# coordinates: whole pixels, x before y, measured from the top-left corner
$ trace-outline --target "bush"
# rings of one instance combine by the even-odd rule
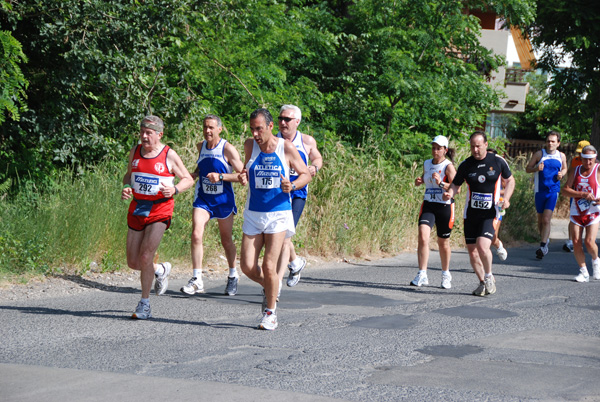
[[[19,275],[26,273],[43,274],[69,272],[83,273],[96,266],[103,271],[113,271],[126,267],[125,245],[127,233],[126,216],[129,203],[120,200],[122,177],[125,171],[125,162],[102,162],[80,174],[65,171],[48,178],[44,187],[35,186],[32,181],[19,184],[20,191],[15,197],[0,200],[0,264],[4,271]],[[320,147],[326,163],[311,183],[306,208],[293,240],[300,254],[318,255],[325,258],[378,256],[414,250],[417,244],[417,220],[424,189],[413,186],[415,178],[422,173],[422,162],[415,162],[408,168],[399,163],[393,163],[371,150],[351,148],[335,141],[324,139]],[[501,238],[506,241],[517,240],[533,241],[537,237],[531,178],[516,163],[511,163],[517,184],[503,227]],[[159,249],[160,260],[170,260],[189,267],[193,190],[177,195],[171,228],[165,234]],[[210,223],[204,235],[205,267],[225,264],[217,224]],[[199,139],[196,129],[188,132],[188,142],[176,149],[191,170],[197,157],[196,143]],[[233,240],[239,245],[242,237],[242,214],[248,188],[234,185],[239,213],[234,222]],[[464,188],[456,198],[456,221],[451,240],[454,247],[464,247],[461,213],[466,192]],[[456,166],[469,154],[467,147],[460,147],[455,160]],[[238,150],[242,148],[243,136],[230,138]]]

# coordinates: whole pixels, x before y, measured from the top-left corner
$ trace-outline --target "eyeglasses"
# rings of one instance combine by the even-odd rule
[[[284,122],[289,123],[290,121],[296,119],[292,117],[288,117],[280,116],[278,118],[279,121],[286,121]]]

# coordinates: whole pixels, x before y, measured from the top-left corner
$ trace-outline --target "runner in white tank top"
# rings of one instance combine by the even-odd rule
[[[448,147],[448,141],[446,137],[440,135],[435,137],[431,143],[432,149],[431,151],[433,158],[425,161],[422,175],[415,180],[415,186],[425,185],[424,199],[419,216],[418,231],[418,256],[419,272],[410,285],[419,287],[429,284],[427,273],[427,269],[429,257],[429,242],[431,231],[435,225],[437,230],[439,251],[442,269],[442,276],[441,287],[445,289],[451,288],[451,275],[449,271],[451,252],[449,237],[454,223],[454,200],[442,200],[443,191],[448,188],[454,177],[456,172],[451,160],[447,159]]]
[[[583,233],[585,229],[585,248],[592,257],[593,278],[600,281],[600,259],[598,255],[598,248],[596,241],[600,220],[600,187],[599,166],[597,162],[597,152],[595,146],[587,145],[581,151],[582,164],[569,173],[568,180],[562,190],[563,195],[573,198],[571,205],[571,220],[573,224],[572,237],[574,249],[574,255],[579,268],[579,274],[573,279],[578,282],[589,282],[589,275],[585,261]]]

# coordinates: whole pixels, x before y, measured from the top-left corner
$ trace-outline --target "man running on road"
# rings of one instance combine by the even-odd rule
[[[468,186],[468,190],[464,212],[464,233],[471,264],[480,282],[478,287],[473,291],[473,295],[484,296],[496,292],[495,280],[492,273],[492,255],[490,247],[495,234],[494,221],[499,216],[499,206],[506,210],[510,205],[510,199],[515,187],[515,180],[505,160],[500,156],[487,152],[488,143],[485,133],[481,131],[475,131],[470,138],[471,156],[461,163],[449,188],[443,195],[443,199],[447,201],[452,199],[462,184],[466,182]],[[506,186],[504,190],[503,205],[498,206],[500,195],[502,178],[506,179]]]
[[[182,293],[190,295],[204,292],[202,276],[203,252],[203,238],[206,226],[211,219],[217,219],[222,244],[228,264],[229,270],[225,294],[232,296],[236,294],[239,275],[236,269],[236,246],[232,240],[233,220],[237,210],[233,188],[231,183],[239,181],[238,174],[231,172],[234,170],[239,173],[243,170],[243,164],[239,154],[233,145],[220,137],[223,128],[221,120],[218,116],[210,114],[203,119],[203,131],[204,141],[197,144],[199,155],[196,168],[192,175],[194,179],[198,178],[195,190],[195,198],[193,205],[191,249],[193,276],[181,289]]]
[[[540,236],[540,247],[536,252],[536,257],[541,260],[548,252],[548,244],[551,228],[551,220],[558,199],[558,195],[560,191],[560,181],[567,173],[568,168],[565,154],[557,150],[560,144],[560,133],[551,130],[546,137],[546,144],[544,148],[534,153],[530,161],[526,167],[526,172],[535,174],[534,178],[535,204],[537,213],[538,229]]]
[[[278,119],[279,131],[277,137],[286,139],[292,142],[300,154],[303,161],[308,167],[311,177],[315,176],[323,166],[323,161],[322,156],[318,150],[316,140],[311,136],[297,131],[297,128],[301,121],[301,111],[297,106],[291,105],[282,105]],[[300,279],[301,272],[306,265],[306,260],[302,257],[297,256],[291,238],[286,238],[284,245],[287,249],[283,253],[289,253],[289,263],[287,267],[289,270],[289,275],[287,281],[287,286],[292,287],[296,285]],[[292,210],[294,221],[294,225],[296,228],[305,205],[308,191],[308,185],[303,188],[292,191]],[[284,264],[278,268],[279,279],[281,283],[285,271]],[[290,173],[290,180],[293,181],[297,176],[293,169]]]

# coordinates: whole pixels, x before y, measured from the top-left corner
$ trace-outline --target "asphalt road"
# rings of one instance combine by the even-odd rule
[[[239,294],[233,297],[223,296],[224,280],[205,282],[208,293],[187,298],[178,291],[186,280],[172,280],[166,296],[151,296],[154,319],[137,322],[129,318],[140,296],[138,285],[92,289],[72,295],[0,303],[0,401],[143,401],[166,400],[193,401],[257,401],[278,398],[288,401],[320,401],[337,400],[360,401],[530,401],[539,400],[600,401],[600,280],[582,284],[572,281],[578,270],[572,254],[561,251],[563,232],[554,232],[549,254],[541,261],[535,259],[535,246],[509,249],[509,257],[504,263],[493,257],[498,293],[483,298],[470,295],[477,284],[465,250],[457,250],[452,257],[453,288],[446,290],[439,288],[441,277],[439,255],[432,251],[429,272],[430,286],[418,288],[407,285],[417,272],[415,252],[380,261],[307,267],[298,286],[284,289],[278,306],[279,328],[272,332],[256,330],[261,300],[259,287],[242,277]]]

